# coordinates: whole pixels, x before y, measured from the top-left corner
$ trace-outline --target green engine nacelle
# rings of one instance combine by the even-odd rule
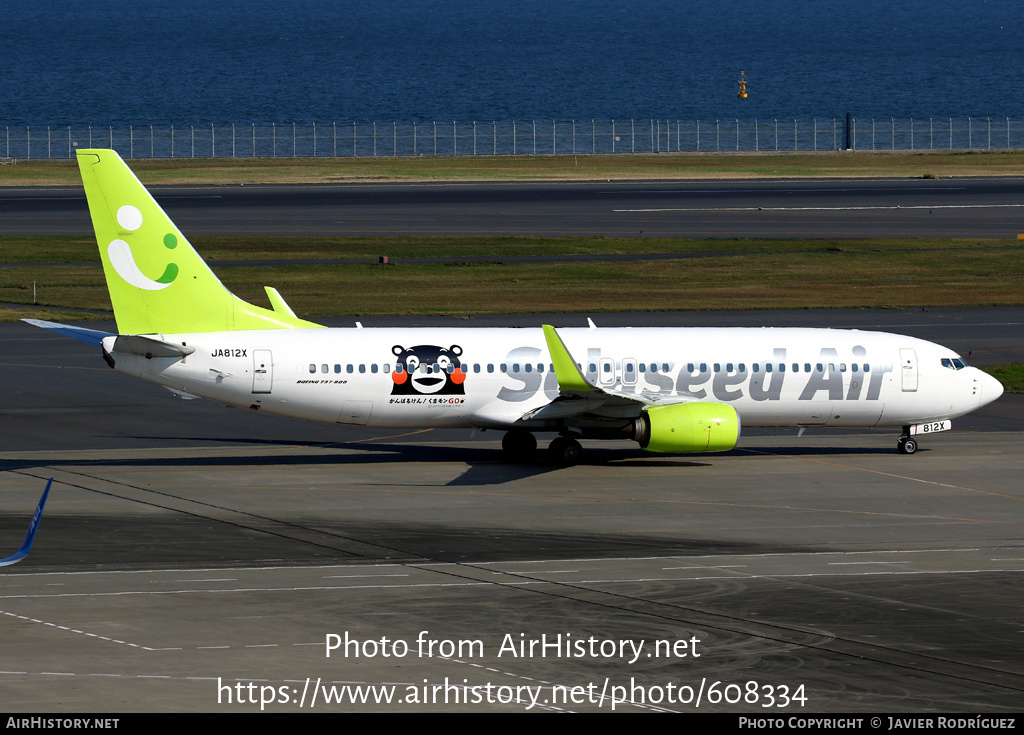
[[[656,452],[682,453],[728,451],[736,445],[740,432],[740,420],[734,408],[728,405],[719,403],[694,402],[648,408],[636,422],[634,439],[646,450]]]

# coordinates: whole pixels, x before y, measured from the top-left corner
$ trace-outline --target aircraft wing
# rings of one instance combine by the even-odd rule
[[[574,360],[553,326],[543,325],[544,333],[560,392],[559,396],[546,405],[532,410],[523,415],[523,420],[560,419],[587,414],[596,414],[605,417],[627,418],[638,417],[645,407],[695,401],[684,396],[646,397],[601,388],[591,383],[582,372],[582,366]]]

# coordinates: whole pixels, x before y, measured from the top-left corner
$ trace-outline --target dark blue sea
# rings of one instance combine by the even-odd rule
[[[85,0],[2,0],[0,7],[0,126],[164,125],[289,122],[677,118],[687,119],[843,117],[1022,117],[1024,15],[1019,0],[843,1],[823,0],[704,0],[407,0],[372,3],[341,0]],[[749,98],[737,99],[739,71],[747,72]]]

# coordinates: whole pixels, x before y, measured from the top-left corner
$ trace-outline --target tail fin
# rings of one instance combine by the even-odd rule
[[[249,304],[227,290],[115,151],[102,149],[83,149],[76,152],[119,333],[124,334],[176,333],[311,327],[321,326],[295,317],[290,309],[273,311]]]

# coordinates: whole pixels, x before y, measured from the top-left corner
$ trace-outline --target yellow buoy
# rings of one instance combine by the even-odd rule
[[[739,99],[744,99],[748,97],[746,86],[745,72],[741,70],[741,78],[739,81],[739,90],[737,95]]]

